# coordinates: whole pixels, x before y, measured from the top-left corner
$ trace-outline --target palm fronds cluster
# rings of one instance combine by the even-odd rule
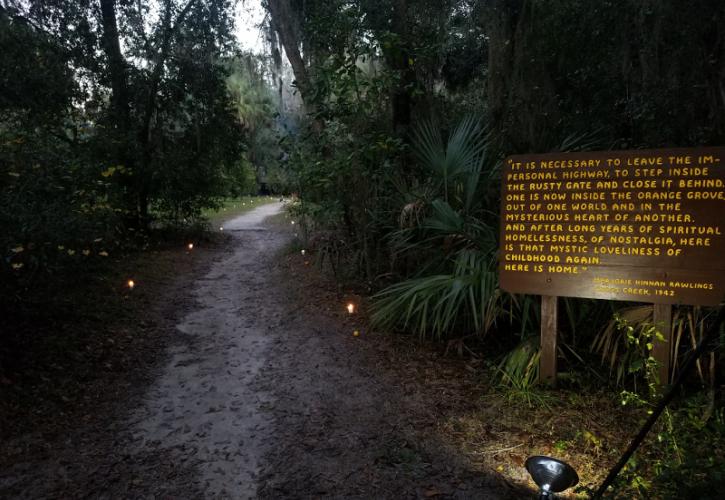
[[[397,259],[419,259],[424,256],[425,264],[406,279],[390,286],[375,296],[375,310],[371,319],[376,326],[387,328],[401,328],[412,331],[423,337],[442,338],[487,333],[503,310],[496,272],[496,221],[491,205],[496,199],[486,195],[491,182],[495,179],[496,159],[488,155],[486,131],[475,118],[466,118],[456,126],[445,144],[438,129],[432,122],[424,122],[413,135],[413,150],[426,178],[426,188],[417,190],[420,194],[403,207],[400,220],[406,222],[389,237]],[[407,199],[416,197],[412,192],[407,192]]]
[[[418,183],[411,187],[397,186],[402,195],[399,225],[388,236],[394,259],[404,271],[398,281],[374,295],[373,326],[390,330],[402,330],[435,340],[480,338],[496,329],[497,345],[508,346],[508,353],[498,365],[498,381],[513,388],[517,385],[533,386],[537,378],[539,306],[536,297],[511,295],[499,290],[497,272],[499,184],[500,155],[493,154],[488,133],[477,119],[470,117],[462,120],[444,141],[438,126],[430,121],[421,123],[413,132],[411,150],[420,168]],[[591,365],[597,358],[609,368],[614,384],[634,387],[643,376],[642,366],[650,362],[652,340],[661,337],[652,325],[652,306],[635,306],[602,301],[563,298],[561,302],[560,343],[559,355],[570,365],[577,364],[594,374]],[[701,335],[707,315],[697,308],[676,308],[673,322],[674,368]],[[717,356],[698,363],[697,375],[703,386],[714,387]],[[559,150],[591,149],[594,140],[591,135],[566,137]]]

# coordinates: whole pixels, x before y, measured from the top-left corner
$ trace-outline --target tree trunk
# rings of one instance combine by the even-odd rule
[[[505,130],[506,112],[510,86],[513,74],[513,67],[515,39],[514,35],[522,5],[524,0],[490,0],[487,5],[486,14],[486,31],[489,37],[488,50],[487,97],[490,124],[494,130],[501,131]]]
[[[111,104],[113,112],[114,124],[122,133],[127,133],[130,120],[130,113],[129,96],[127,79],[126,62],[121,52],[117,23],[115,5],[115,0],[100,0],[102,18],[103,34],[102,38],[104,51],[108,60],[112,90],[111,99]]]
[[[102,37],[103,49],[108,60],[108,68],[111,84],[111,120],[115,134],[115,138],[112,153],[118,162],[128,168],[131,173],[131,178],[121,180],[125,192],[124,201],[127,212],[127,225],[134,227],[140,227],[138,191],[139,175],[136,168],[136,163],[130,141],[132,126],[130,108],[130,96],[128,86],[127,63],[121,51],[120,46],[115,0],[100,0],[103,32]]]
[[[415,83],[415,75],[409,50],[408,9],[407,0],[396,0],[393,7],[391,31],[398,36],[399,44],[392,52],[389,58],[389,65],[398,75],[399,81],[391,96],[392,112],[392,122],[394,133],[407,141],[411,119],[412,103],[411,93],[412,87]]]
[[[299,37],[295,28],[296,22],[290,6],[289,0],[269,0],[268,5],[275,31],[278,33],[279,39],[284,49],[293,71],[298,89],[306,106],[310,104],[308,101],[309,93],[309,82],[308,73],[300,49],[300,42]]]
[[[158,90],[163,74],[163,70],[171,49],[171,42],[175,32],[183,22],[196,0],[189,0],[177,16],[176,20],[172,24],[172,0],[166,0],[164,10],[162,25],[163,32],[161,45],[152,71],[149,86],[141,128],[139,134],[139,140],[142,150],[142,156],[139,170],[137,190],[140,222],[145,226],[149,223],[149,206],[150,198],[149,187],[151,167],[151,162],[153,158],[153,145],[151,129],[152,120],[157,111],[157,98]]]

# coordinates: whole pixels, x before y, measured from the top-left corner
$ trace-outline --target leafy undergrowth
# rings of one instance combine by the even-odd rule
[[[572,465],[579,474],[580,485],[562,496],[566,498],[587,498],[601,483],[647,417],[648,405],[624,404],[618,390],[573,374],[563,374],[558,390],[530,387],[515,389],[500,387],[495,376],[495,361],[466,349],[463,356],[453,346],[426,342],[407,336],[385,334],[368,329],[369,307],[364,288],[353,284],[339,286],[326,270],[320,268],[317,256],[308,248],[303,255],[301,243],[295,242],[289,248],[284,260],[299,294],[321,311],[343,317],[349,322],[350,335],[359,335],[361,343],[378,357],[378,369],[393,372],[392,378],[410,393],[437,394],[430,404],[441,439],[460,453],[484,475],[495,469],[511,485],[535,488],[524,467],[526,458],[535,455],[554,456]],[[683,497],[716,498],[712,492],[721,491],[725,474],[725,415],[717,412],[702,422],[704,403],[690,398],[661,418],[633,459],[629,462],[608,494],[610,498],[660,498]],[[349,303],[355,304],[355,315],[348,315],[344,307]],[[279,215],[278,224],[290,224]]]
[[[146,251],[108,257],[107,261],[61,276],[56,276],[34,292],[31,299],[12,304],[0,303],[3,325],[0,335],[0,440],[15,437],[31,431],[50,436],[61,432],[71,421],[96,419],[102,407],[121,400],[147,377],[163,352],[164,336],[168,334],[170,313],[175,307],[184,307],[175,297],[183,297],[184,284],[179,276],[193,276],[206,265],[206,253],[222,245],[226,238],[220,235],[176,230],[152,235]],[[170,297],[166,303],[159,301],[160,296]],[[129,280],[133,280],[134,288],[129,288]]]

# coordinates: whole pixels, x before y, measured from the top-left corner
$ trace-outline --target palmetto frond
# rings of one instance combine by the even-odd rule
[[[436,338],[442,338],[459,329],[461,333],[485,333],[493,324],[498,314],[499,298],[495,260],[473,250],[462,250],[457,255],[453,273],[433,275],[410,279],[390,286],[375,296],[375,309],[371,319],[375,326],[383,328],[401,328],[411,330],[422,337],[430,335]]]
[[[449,196],[457,192],[465,210],[470,210],[476,194],[484,162],[486,158],[485,152],[487,144],[487,136],[484,129],[478,120],[472,117],[467,117],[462,120],[451,133],[445,146],[442,140],[440,131],[436,125],[429,121],[424,122],[413,132],[413,152],[420,163],[433,177],[440,184],[444,199],[449,202]]]
[[[484,171],[487,175],[493,166],[485,163],[486,135],[479,121],[473,118],[466,118],[456,126],[445,145],[436,124],[425,122],[414,131],[413,151],[421,164],[429,173],[438,195],[425,203],[425,217],[420,217],[424,206],[421,202],[417,204],[419,220],[417,227],[403,227],[394,234],[392,239],[399,252],[410,255],[420,254],[428,256],[426,262],[430,263],[432,255],[438,255],[438,265],[427,265],[420,273],[427,273],[390,286],[375,296],[373,322],[378,327],[408,329],[422,336],[445,337],[457,332],[462,335],[473,333],[482,334],[488,331],[500,313],[501,304],[497,278],[495,253],[497,248],[496,230],[479,217],[485,213],[482,209],[474,210],[482,201],[481,179]]]

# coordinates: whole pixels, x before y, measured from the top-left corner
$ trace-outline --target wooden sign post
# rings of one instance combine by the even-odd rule
[[[554,383],[556,372],[556,296],[643,302],[654,304],[654,322],[667,342],[654,341],[653,356],[659,361],[660,383],[668,383],[672,352],[670,341],[672,304],[718,305],[725,296],[725,147],[545,154],[512,156],[506,159],[503,171],[499,273],[501,289],[512,292],[542,295],[540,377]]]
[[[540,379],[546,383],[553,386],[556,384],[557,368],[557,330],[558,326],[557,311],[558,300],[556,296],[541,296],[541,327],[540,348],[541,346],[539,373]]]

